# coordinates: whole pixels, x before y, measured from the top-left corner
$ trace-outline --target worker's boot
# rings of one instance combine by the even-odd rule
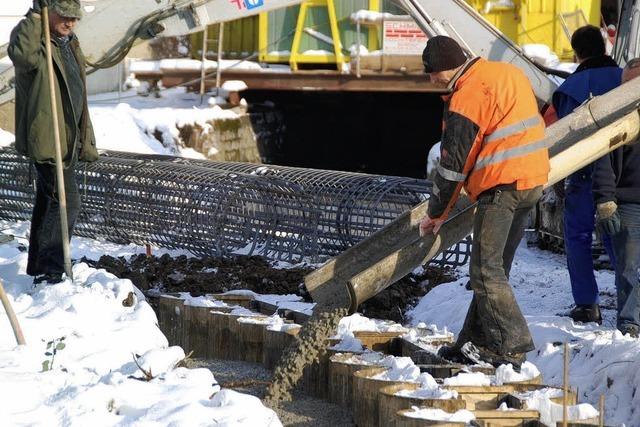
[[[476,364],[489,364],[496,368],[502,365],[511,364],[514,370],[519,373],[521,369],[521,365],[526,361],[526,353],[509,353],[502,355],[495,352],[485,347],[477,346],[470,342],[466,342],[461,349],[461,353],[468,359],[472,361]]]
[[[631,338],[639,338],[640,336],[640,327],[636,325],[630,324],[624,324],[626,325],[622,325],[618,328],[623,335],[629,334]]]
[[[437,355],[442,358],[450,362],[462,364],[467,364],[470,362],[462,353],[460,347],[455,345],[444,345],[438,349]]]
[[[48,273],[46,274],[42,274],[34,277],[33,282],[34,285],[41,284],[56,284],[61,282],[64,280],[61,273]]]
[[[602,324],[602,318],[599,306],[598,304],[577,304],[575,308],[570,311],[569,316],[576,322],[586,323],[591,322],[595,322],[598,324]]]

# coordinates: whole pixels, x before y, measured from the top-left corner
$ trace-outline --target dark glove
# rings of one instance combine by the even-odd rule
[[[41,13],[42,8],[45,7],[49,8],[50,6],[51,0],[34,0],[33,3],[33,10],[37,13]]]
[[[617,234],[621,229],[621,222],[619,214],[617,211],[617,204],[612,201],[597,204],[597,223],[600,231],[610,236]]]
[[[562,179],[552,186],[553,189],[556,195],[561,199],[565,199],[566,196],[565,191],[565,179]]]

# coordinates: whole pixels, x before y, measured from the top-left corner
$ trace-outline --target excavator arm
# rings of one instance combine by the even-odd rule
[[[167,36],[184,35],[202,30],[207,25],[234,20],[264,12],[301,3],[302,0],[82,0],[84,15],[77,27],[76,31],[89,64],[94,68],[108,68],[119,63],[134,45],[140,41],[158,36]],[[13,99],[13,67],[4,70],[0,69],[0,105]],[[0,46],[0,59],[6,56],[7,46]]]
[[[485,19],[463,0],[397,0],[400,4],[413,18],[427,36],[446,35],[455,39],[473,56],[480,56],[488,60],[512,63],[522,69],[530,80],[535,94],[540,105],[549,104],[557,85],[553,79],[536,64],[526,57],[522,49],[513,42]]]

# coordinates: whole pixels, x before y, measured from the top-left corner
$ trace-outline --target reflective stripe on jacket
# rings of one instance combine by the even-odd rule
[[[517,190],[530,189],[547,183],[549,170],[548,150],[544,142],[544,122],[538,111],[532,88],[525,74],[517,67],[507,63],[491,62],[478,58],[466,64],[454,87],[454,92],[445,99],[441,158],[434,184],[434,198],[430,203],[429,216],[441,216],[450,200],[454,197],[458,183],[463,182],[466,191],[473,201],[483,192],[500,185],[514,184]]]

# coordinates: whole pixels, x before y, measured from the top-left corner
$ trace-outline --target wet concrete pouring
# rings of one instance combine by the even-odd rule
[[[137,255],[128,259],[103,256],[98,261],[82,260],[95,267],[102,268],[122,278],[128,278],[149,297],[152,304],[155,296],[161,293],[189,292],[194,296],[244,289],[264,294],[296,294],[308,301],[311,300],[303,285],[303,277],[313,270],[313,266],[301,265],[283,269],[259,257],[240,256],[228,259],[204,258]],[[324,401],[299,394],[294,387],[302,375],[303,368],[317,360],[325,350],[328,339],[334,332],[340,319],[347,314],[347,310],[339,307],[316,307],[312,316],[296,338],[295,345],[287,350],[273,373],[256,364],[217,360],[191,361],[192,367],[208,367],[222,386],[254,395],[264,400],[268,406],[275,409],[283,424],[289,426],[321,425],[342,426],[353,425],[348,411]],[[369,317],[392,320],[404,324],[404,312],[430,290],[439,284],[452,280],[452,274],[445,269],[428,267],[417,273],[411,274],[360,306],[358,311]]]

